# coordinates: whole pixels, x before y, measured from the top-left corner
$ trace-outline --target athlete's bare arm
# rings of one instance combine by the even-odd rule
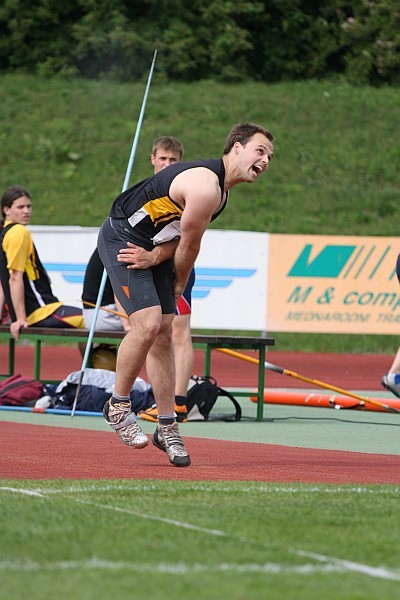
[[[181,236],[175,255],[175,264],[176,280],[174,293],[176,298],[180,296],[184,289],[199,252],[202,237],[213,215],[218,209],[221,203],[221,193],[217,175],[210,170],[203,167],[183,171],[173,181],[170,188],[170,197],[184,209],[180,220]]]

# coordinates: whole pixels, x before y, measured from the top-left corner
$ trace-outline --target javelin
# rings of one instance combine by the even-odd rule
[[[362,402],[377,406],[391,412],[400,413],[400,410],[390,406],[387,404],[370,399],[357,394],[317,380],[309,378],[294,372],[275,365],[266,361],[264,365],[266,369],[295,378],[322,388],[328,389],[347,396],[352,397]],[[217,348],[218,351],[254,364],[259,364],[259,360],[232,350],[223,348]]]
[[[100,307],[102,297],[107,279],[107,272],[104,268],[101,280],[94,312],[93,320],[90,327],[84,355],[78,384],[71,413],[71,417],[75,415],[75,410],[85,370],[88,360],[94,333],[96,323]],[[122,192],[124,192],[128,187],[137,147],[140,132],[143,120],[147,99],[155,64],[157,53],[157,48],[154,53],[149,73],[146,87],[139,116],[130,156],[123,185]]]

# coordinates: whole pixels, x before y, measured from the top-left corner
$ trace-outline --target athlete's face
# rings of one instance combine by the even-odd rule
[[[151,161],[154,167],[154,173],[157,173],[164,168],[172,164],[179,162],[180,160],[178,153],[171,151],[166,150],[162,148],[158,148],[155,153],[156,154],[151,154]]]
[[[241,145],[238,141],[236,150],[237,152],[238,164],[244,181],[248,182],[252,182],[267,169],[270,162],[273,156],[273,143],[261,133],[257,133],[249,139],[245,145]]]
[[[32,209],[32,204],[30,198],[23,196],[13,201],[10,207],[4,206],[3,210],[7,221],[23,225],[28,225],[30,221]]]

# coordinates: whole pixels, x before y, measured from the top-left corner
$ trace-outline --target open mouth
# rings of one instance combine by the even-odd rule
[[[261,166],[259,165],[253,165],[252,168],[252,170],[255,175],[258,175],[263,172],[261,171],[263,170]]]

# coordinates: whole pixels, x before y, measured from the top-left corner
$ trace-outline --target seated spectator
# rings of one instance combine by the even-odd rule
[[[0,278],[3,290],[4,300],[9,310],[11,319],[10,330],[15,339],[18,340],[21,329],[25,327],[76,328],[83,328],[82,310],[72,306],[64,305],[53,293],[48,275],[41,262],[33,242],[32,236],[27,226],[31,220],[32,204],[30,193],[24,188],[19,186],[13,186],[6,190],[1,199],[0,242]]]

